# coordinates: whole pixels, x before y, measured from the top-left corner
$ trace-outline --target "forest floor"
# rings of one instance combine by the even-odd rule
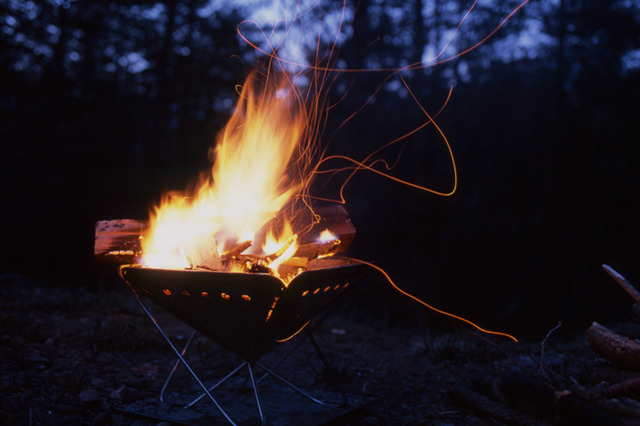
[[[359,425],[432,424],[436,425],[529,424],[638,424],[636,395],[603,399],[601,390],[615,382],[637,378],[640,374],[618,369],[595,355],[589,348],[583,333],[570,338],[550,336],[545,342],[515,343],[483,338],[467,333],[430,333],[374,327],[335,313],[313,331],[332,367],[331,374],[325,370],[308,338],[276,370],[290,381],[322,399],[338,401],[339,405],[316,405],[270,377],[258,385],[268,424],[346,424]],[[20,276],[1,276],[0,281],[0,419],[4,425],[138,424],[222,424],[223,418],[210,400],[203,400],[186,410],[183,405],[201,392],[184,367],[179,368],[167,389],[165,404],[159,402],[159,393],[174,361],[171,350],[125,286],[97,290],[61,288],[32,282]],[[241,362],[238,358],[201,336],[195,339],[186,358],[207,383],[212,383]],[[238,424],[259,424],[259,417],[245,372],[211,393]],[[152,310],[177,346],[184,345],[190,333],[188,327],[158,309]],[[271,366],[294,341],[279,345],[260,361]]]

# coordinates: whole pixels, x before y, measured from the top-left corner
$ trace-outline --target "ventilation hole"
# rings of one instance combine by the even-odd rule
[[[185,290],[186,291],[182,291],[182,295],[186,296],[190,296],[190,295],[189,291]]]
[[[202,292],[201,293],[202,297],[207,298],[211,297],[210,296],[208,292],[204,291]]]
[[[227,300],[231,299],[230,298],[230,295],[226,293],[221,293],[220,295],[222,299]]]
[[[305,297],[307,294],[308,296],[309,290],[306,290],[300,295],[303,297]]]
[[[268,321],[270,318],[272,314],[273,310],[274,309],[270,309],[268,312],[267,316],[266,317],[265,321]]]
[[[245,294],[243,294],[242,297],[242,299],[248,302],[249,301],[251,301],[251,297],[249,295]]]
[[[313,292],[314,296],[316,294],[320,291],[320,288],[316,288]]]
[[[165,288],[164,290],[163,288],[163,292],[165,295],[169,295],[168,296],[172,294],[171,290]]]
[[[333,289],[336,290],[338,290],[340,288],[340,284],[336,284],[338,285],[335,285]]]
[[[347,288],[348,287],[350,283],[348,282],[344,284],[343,287],[343,288]]]
[[[330,290],[331,288],[331,286],[328,286],[324,288],[323,292],[326,292]]]

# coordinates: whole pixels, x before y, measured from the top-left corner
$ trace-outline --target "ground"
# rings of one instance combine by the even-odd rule
[[[299,347],[277,370],[290,381],[321,398],[342,403],[338,406],[318,406],[271,378],[258,384],[268,424],[349,424],[356,425],[435,424],[439,425],[508,424],[613,424],[637,421],[638,403],[630,396],[605,399],[600,391],[613,382],[635,378],[638,374],[615,368],[591,352],[582,333],[561,337],[550,336],[545,342],[514,342],[477,336],[463,329],[458,333],[440,333],[373,326],[336,311],[313,331],[332,368],[327,372],[308,338]],[[0,281],[0,347],[2,363],[0,369],[0,418],[5,425],[27,424],[42,425],[98,424],[155,425],[172,420],[190,424],[208,424],[223,421],[210,401],[203,400],[187,411],[182,407],[200,391],[192,377],[181,366],[167,388],[166,403],[161,404],[157,397],[176,357],[125,286],[112,286],[63,288],[30,281],[20,276],[1,276]],[[229,372],[241,360],[198,334],[186,356],[207,384]],[[245,374],[212,394],[239,424],[257,424],[259,419]],[[152,310],[175,344],[184,345],[190,329],[157,307]],[[261,360],[270,366],[295,343],[295,339],[279,345]],[[153,418],[135,415],[131,412],[157,416]]]

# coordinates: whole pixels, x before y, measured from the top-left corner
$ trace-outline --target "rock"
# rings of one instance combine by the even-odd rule
[[[34,352],[27,356],[26,359],[28,362],[36,364],[43,364],[47,365],[51,363],[51,361],[47,358],[36,352]]]
[[[96,402],[100,400],[100,396],[99,394],[95,389],[91,388],[87,388],[81,392],[78,396],[80,402],[85,403],[91,403]]]
[[[104,380],[97,377],[95,377],[91,379],[91,386],[96,387],[100,387],[104,382]]]

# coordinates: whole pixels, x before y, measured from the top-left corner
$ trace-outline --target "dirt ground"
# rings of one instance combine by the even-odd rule
[[[332,368],[325,369],[310,341],[298,335],[302,343],[276,371],[288,380],[324,400],[332,400],[339,405],[317,405],[271,377],[258,384],[268,424],[436,425],[515,424],[639,424],[640,414],[637,389],[619,397],[603,396],[611,384],[640,377],[637,373],[616,368],[590,351],[583,334],[561,339],[552,335],[545,342],[513,343],[500,339],[473,336],[470,332],[450,333],[420,332],[370,326],[336,311],[313,332]],[[20,276],[1,276],[0,281],[0,347],[2,363],[0,369],[0,418],[5,425],[30,424],[36,425],[107,424],[140,425],[171,424],[222,424],[224,419],[207,398],[187,410],[183,406],[201,393],[198,385],[182,366],[167,387],[164,404],[159,401],[160,390],[175,360],[171,350],[125,286],[105,286],[100,290],[60,288],[32,282]],[[214,383],[242,361],[201,335],[196,335],[186,358],[207,384]],[[237,424],[259,424],[260,419],[245,371],[211,393]],[[189,328],[156,307],[153,312],[177,346],[184,345],[190,334]],[[271,366],[295,343],[295,339],[278,346],[259,361]]]

